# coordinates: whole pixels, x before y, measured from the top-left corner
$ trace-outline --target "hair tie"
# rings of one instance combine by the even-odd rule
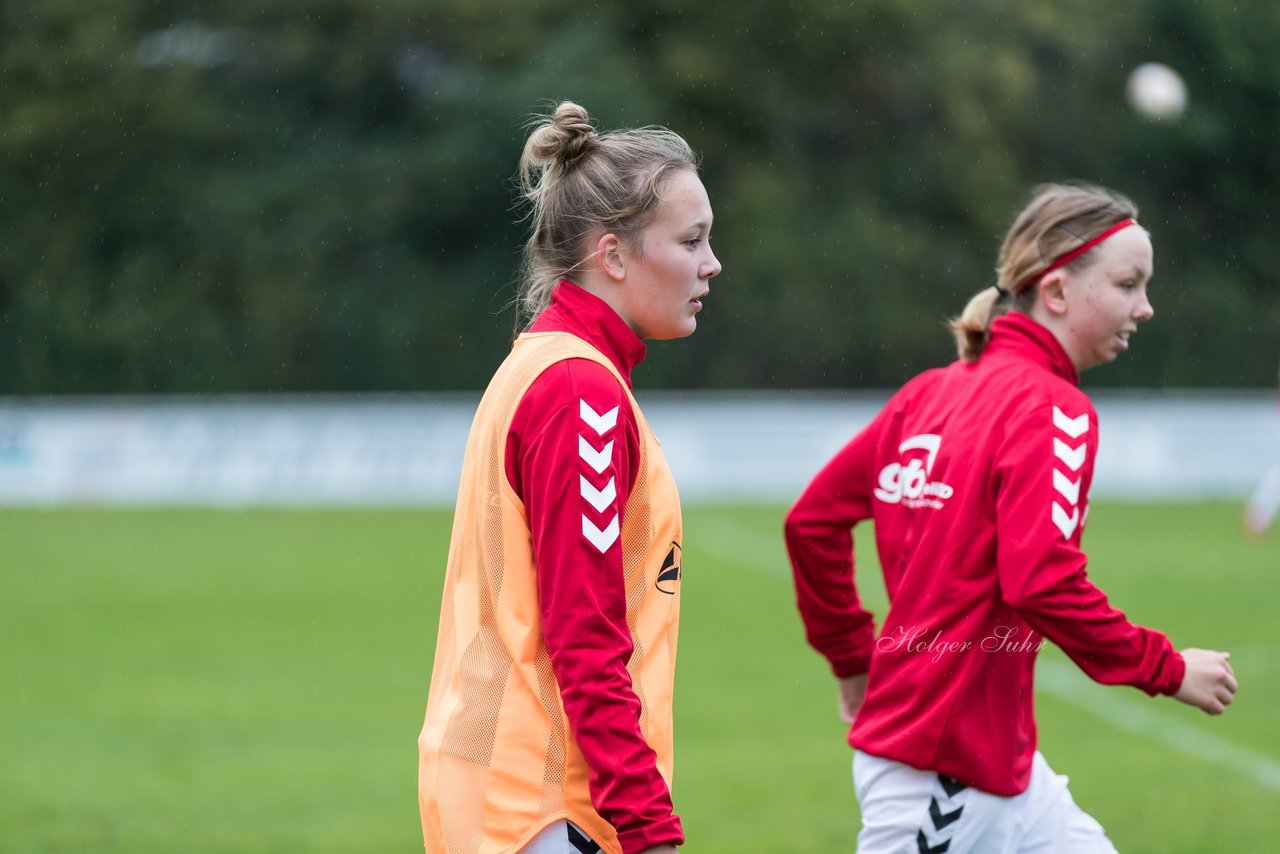
[[[998,284],[992,285],[996,291],[998,295],[998,299],[1004,299],[1010,296],[1010,291],[1003,288]]]

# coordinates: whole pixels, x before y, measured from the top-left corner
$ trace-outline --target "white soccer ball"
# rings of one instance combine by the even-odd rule
[[[1137,66],[1128,78],[1127,94],[1130,104],[1140,113],[1150,119],[1161,120],[1175,119],[1184,112],[1187,102],[1187,88],[1181,77],[1173,68],[1161,63],[1149,62]]]

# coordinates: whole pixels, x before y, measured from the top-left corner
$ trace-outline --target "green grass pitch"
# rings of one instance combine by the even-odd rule
[[[82,510],[0,510],[0,850],[7,852],[409,852],[421,850],[416,803],[416,740],[428,682],[451,513],[437,510]],[[1085,541],[1093,577],[1134,620],[1169,631],[1176,644],[1229,648],[1242,686],[1235,705],[1217,720],[1169,700],[1079,681],[1057,651],[1045,652],[1038,708],[1043,751],[1058,771],[1070,775],[1075,799],[1102,822],[1122,852],[1273,852],[1280,843],[1280,619],[1280,537],[1256,544],[1240,535],[1240,508],[1230,504],[1136,505],[1110,503],[1094,507]],[[827,667],[804,644],[780,539],[781,507],[693,507],[686,510],[680,662],[678,669],[676,799],[693,853],[851,851],[858,821],[849,778],[849,756]],[[859,529],[860,573],[869,603],[884,612],[869,532]]]

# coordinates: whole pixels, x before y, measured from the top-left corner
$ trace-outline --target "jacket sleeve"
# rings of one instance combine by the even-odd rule
[[[837,677],[859,675],[869,669],[874,633],[874,617],[862,607],[856,588],[853,525],[872,516],[875,455],[878,437],[888,416],[884,411],[848,443],[820,470],[787,514],[783,530],[793,572],[798,607],[809,644],[827,659]]]
[[[513,421],[506,462],[509,479],[524,502],[531,534],[544,639],[573,738],[587,762],[593,806],[616,830],[625,854],[658,844],[683,842],[680,819],[674,814],[670,792],[656,765],[656,755],[639,730],[641,707],[626,666],[634,649],[628,627],[621,536],[626,502],[637,475],[640,457],[639,435],[632,407],[617,379],[603,367],[589,360],[573,359],[556,364],[542,374],[522,399]]]
[[[1132,624],[1086,576],[1086,557],[1080,547],[1098,441],[1097,416],[1083,395],[1065,396],[1060,405],[1050,400],[1031,408],[1025,416],[1010,423],[992,469],[996,506],[998,578],[1002,596],[1037,631],[1056,644],[1089,676],[1102,684],[1131,684],[1153,694],[1174,694],[1180,686],[1186,665],[1163,633]]]

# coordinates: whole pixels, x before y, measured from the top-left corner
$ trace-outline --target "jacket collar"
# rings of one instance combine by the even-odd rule
[[[529,327],[529,332],[566,332],[584,340],[608,357],[631,388],[631,371],[645,358],[646,348],[643,342],[627,324],[606,302],[567,280],[561,280],[552,291],[550,306],[537,317]]]
[[[991,337],[983,355],[1011,354],[1030,360],[1077,386],[1079,385],[1079,374],[1062,345],[1049,329],[1021,312],[1012,311],[993,320],[991,327]]]

